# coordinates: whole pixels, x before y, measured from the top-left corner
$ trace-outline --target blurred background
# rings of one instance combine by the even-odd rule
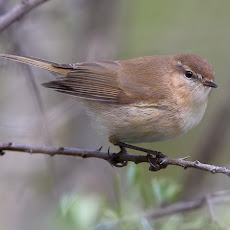
[[[215,71],[215,81],[219,87],[211,93],[207,111],[200,125],[185,135],[167,142],[142,144],[140,146],[160,151],[172,158],[191,156],[191,160],[197,160],[206,163],[230,167],[229,141],[230,111],[230,77],[229,61],[230,57],[230,1],[200,0],[164,0],[160,1],[152,0],[65,0],[51,0],[39,6],[0,34],[0,52],[4,52],[36,57],[60,63],[72,63],[84,61],[129,59],[141,56],[186,53],[198,54],[211,62]],[[64,156],[31,155],[17,152],[7,152],[0,160],[0,229],[7,229],[151,229],[223,229],[210,216],[207,207],[183,213],[175,213],[160,219],[143,217],[146,212],[174,202],[197,199],[212,192],[230,189],[230,179],[224,175],[216,175],[193,169],[184,170],[173,166],[155,173],[148,171],[148,164],[135,165],[131,163],[126,168],[113,168],[108,162],[97,159],[82,159]],[[64,146],[95,150],[102,146],[105,152],[111,145],[111,151],[119,151],[92,128],[81,103],[67,96],[42,87],[40,84],[54,78],[50,73],[6,60],[0,59],[0,141],[26,144]],[[215,215],[223,223],[230,226],[229,215],[230,209],[225,202],[214,207]],[[3,14],[21,1],[11,0],[0,0],[0,13]]]

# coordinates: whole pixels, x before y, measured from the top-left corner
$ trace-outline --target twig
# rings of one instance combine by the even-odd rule
[[[155,219],[162,218],[166,216],[173,215],[178,213],[182,213],[188,211],[197,209],[203,206],[205,202],[205,199],[203,198],[200,199],[192,201],[180,202],[163,207],[148,211],[142,215],[146,218],[150,218]]]
[[[220,191],[212,193],[207,194],[204,196],[198,199],[190,201],[185,201],[177,202],[173,204],[170,204],[166,206],[149,210],[141,214],[139,212],[138,215],[134,214],[126,216],[124,216],[116,220],[109,221],[101,223],[93,230],[98,230],[102,228],[103,227],[107,227],[106,229],[112,226],[115,227],[122,222],[134,219],[136,220],[137,218],[144,219],[148,219],[157,220],[161,218],[164,218],[168,216],[183,213],[194,210],[207,206],[210,213],[210,209],[209,205],[211,201],[212,205],[217,204],[228,204],[230,201],[230,190],[223,190],[225,191]],[[216,220],[212,219],[214,223],[219,224],[217,225],[227,230],[228,230],[224,224],[218,220],[218,223]],[[213,212],[213,206],[212,208],[212,212],[211,217],[216,216]]]
[[[22,17],[27,13],[39,5],[49,0],[22,0],[21,2],[16,5],[10,10],[6,13],[0,17],[0,32],[7,28],[10,25]]]
[[[212,205],[217,204],[225,204],[229,202],[230,202],[230,190],[224,190],[223,193],[220,191],[208,194],[196,200],[178,202],[161,208],[157,208],[153,210],[150,210],[146,212],[142,215],[143,217],[148,218],[156,219],[179,213],[183,213],[188,211],[195,210],[204,206],[207,205],[208,209],[212,218],[214,214],[213,208],[210,213],[210,201]]]
[[[214,210],[212,197],[209,196],[211,195],[207,195],[206,197],[206,201],[208,208],[210,216],[213,222],[214,223],[218,226],[222,228],[222,229],[229,230],[230,230],[230,228],[221,221],[217,216]]]
[[[0,143],[0,150],[3,154],[6,150],[22,152],[26,152],[32,154],[39,154],[37,153],[46,154],[52,156],[58,155],[75,156],[85,158],[89,158],[91,157],[103,159],[107,161],[111,161],[111,156],[113,157],[115,153],[111,153],[98,151],[99,150],[93,151],[80,149],[63,147],[43,146],[26,145],[22,144],[8,143]],[[151,161],[150,170],[152,170],[152,165],[156,164],[162,168],[158,169],[164,168],[169,165],[179,166],[185,169],[190,168],[194,168],[199,169],[210,172],[214,174],[217,173],[221,173],[230,176],[230,171],[225,167],[221,167],[213,165],[205,164],[201,163],[198,161],[186,161],[187,157],[184,158],[172,159],[166,157],[164,158],[156,159],[149,155],[142,155],[124,154],[116,155],[116,162],[121,163],[130,161],[137,164],[139,163]]]

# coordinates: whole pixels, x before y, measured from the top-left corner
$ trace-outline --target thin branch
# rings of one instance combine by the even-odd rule
[[[137,164],[139,163],[146,162],[150,163],[150,171],[157,171],[161,169],[165,168],[169,165],[179,166],[185,169],[190,168],[194,168],[199,169],[210,172],[214,174],[217,173],[221,173],[230,176],[230,171],[225,167],[221,167],[213,165],[205,164],[201,163],[198,161],[189,161],[185,160],[189,157],[175,159],[171,159],[166,157],[162,158],[155,158],[151,155],[147,154],[148,155],[143,155],[123,154],[117,155],[114,153],[102,152],[98,150],[94,151],[80,149],[63,147],[43,146],[25,145],[21,144],[9,143],[0,143],[0,151],[2,151],[2,156],[6,150],[12,151],[25,152],[32,154],[39,154],[37,153],[46,154],[52,156],[58,155],[75,156],[85,158],[89,158],[91,157],[103,159],[107,161],[111,162],[111,160],[116,160],[115,163],[117,164],[126,165],[123,163],[129,161],[133,162]]]
[[[210,216],[213,222],[214,223],[218,226],[222,228],[222,229],[229,230],[230,230],[230,228],[221,221],[217,216],[214,210],[214,207],[212,197],[209,196],[211,195],[207,195],[206,197],[206,201],[208,208]]]
[[[208,207],[210,213],[210,203],[211,201],[212,205],[217,204],[228,204],[230,201],[230,190],[222,190],[224,191],[219,191],[212,193],[207,194],[204,196],[198,199],[189,201],[185,201],[177,202],[173,204],[170,204],[166,206],[149,210],[141,214],[140,213],[131,215],[124,216],[116,220],[109,221],[101,223],[93,229],[95,230],[103,228],[101,227],[106,227],[108,228],[112,226],[114,227],[121,223],[122,222],[131,220],[139,218],[143,219],[143,218],[147,219],[158,220],[158,219],[167,217],[171,215],[174,215],[191,211],[199,209],[206,206]],[[226,228],[225,224],[213,218],[215,215],[214,211],[212,206],[212,214],[210,214],[214,223],[223,228],[226,230],[230,229]]]
[[[222,191],[218,192],[211,193],[206,195],[201,198],[195,200],[189,201],[184,201],[171,204],[161,208],[157,208],[153,210],[150,210],[144,213],[142,216],[146,218],[150,218],[155,219],[162,218],[167,216],[185,212],[198,209],[206,205],[207,205],[210,213],[210,203],[211,201],[212,205],[217,204],[226,204],[230,202],[230,190],[224,190],[222,194]],[[212,218],[214,216],[214,212],[212,209],[212,214],[210,214]]]
[[[6,13],[0,17],[0,32],[1,32],[13,23],[22,17],[30,11],[39,5],[49,0],[22,0],[21,2],[16,5],[10,10]]]
[[[202,199],[192,201],[180,202],[166,206],[166,207],[159,208],[152,210],[149,211],[143,214],[145,215],[142,215],[146,218],[151,218],[153,219],[162,218],[166,216],[172,215],[180,213],[184,213],[184,212],[197,209],[203,206],[205,202],[205,200],[204,198],[200,198]]]

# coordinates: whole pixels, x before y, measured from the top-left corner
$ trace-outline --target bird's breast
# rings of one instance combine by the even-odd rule
[[[206,101],[202,103],[197,103],[193,105],[188,106],[184,106],[180,111],[180,121],[181,119],[180,126],[181,132],[184,133],[188,132],[191,129],[198,125],[203,117],[206,109],[207,107],[207,101]]]
[[[175,116],[174,112],[167,109],[155,107],[138,107],[130,105],[121,105],[107,104],[99,102],[93,102],[87,101],[87,111],[91,118],[93,126],[100,132],[107,136],[116,141],[120,141],[129,143],[148,142],[154,142],[166,140],[170,139],[181,134],[182,134],[180,116]]]

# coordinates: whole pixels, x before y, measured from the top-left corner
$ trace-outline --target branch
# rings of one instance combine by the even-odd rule
[[[221,191],[218,191],[213,193],[209,193],[198,199],[189,201],[183,201],[172,204],[170,204],[166,206],[161,208],[157,208],[153,210],[150,210],[144,213],[142,216],[146,218],[150,218],[155,219],[165,217],[167,216],[185,212],[198,209],[206,205],[207,205],[209,212],[210,212],[210,202],[212,205],[217,204],[225,204],[229,202],[230,202],[230,190],[225,190]],[[212,213],[210,213],[210,215],[213,220],[215,219],[213,217],[215,214],[212,206]]]
[[[220,229],[230,230],[230,228],[223,222],[219,219],[214,210],[214,203],[212,198],[209,194],[207,197],[206,195],[206,201],[208,208],[210,216],[213,222],[214,223],[218,226],[222,228]],[[227,201],[223,202],[226,203],[226,202]]]
[[[109,228],[117,226],[122,222],[140,218],[150,219],[155,221],[161,218],[164,218],[169,216],[187,212],[194,210],[196,210],[206,206],[208,209],[212,222],[214,223],[226,230],[230,229],[221,221],[217,218],[213,208],[214,203],[215,204],[228,204],[230,201],[230,190],[224,190],[222,191],[218,191],[213,193],[209,193],[200,198],[196,199],[196,200],[176,202],[177,203],[170,204],[163,207],[155,208],[147,211],[143,213],[140,213],[129,215],[124,216],[116,220],[113,220],[101,223],[93,230],[98,230],[104,228]],[[210,209],[210,205],[211,203],[212,207]]]
[[[27,13],[39,5],[49,0],[22,0],[21,2],[16,5],[10,10],[6,13],[0,17],[0,32],[1,32],[13,23],[22,17]]]
[[[168,165],[172,165],[179,166],[185,169],[190,168],[194,168],[199,169],[210,172],[214,174],[217,173],[221,173],[230,176],[230,171],[225,167],[221,167],[213,165],[205,164],[201,163],[198,161],[189,161],[185,160],[189,157],[175,159],[171,159],[166,157],[162,158],[155,158],[151,155],[147,154],[147,155],[120,154],[106,152],[102,152],[99,150],[93,151],[80,149],[63,147],[43,146],[25,145],[21,144],[9,143],[0,143],[0,150],[3,156],[5,150],[13,151],[26,152],[32,154],[39,154],[37,153],[46,154],[52,156],[58,155],[75,156],[85,158],[91,158],[91,157],[103,159],[109,162],[114,162],[118,164],[125,165],[124,163],[129,161],[133,162],[137,164],[139,163],[146,162],[150,164],[150,171],[157,171],[168,166]]]

